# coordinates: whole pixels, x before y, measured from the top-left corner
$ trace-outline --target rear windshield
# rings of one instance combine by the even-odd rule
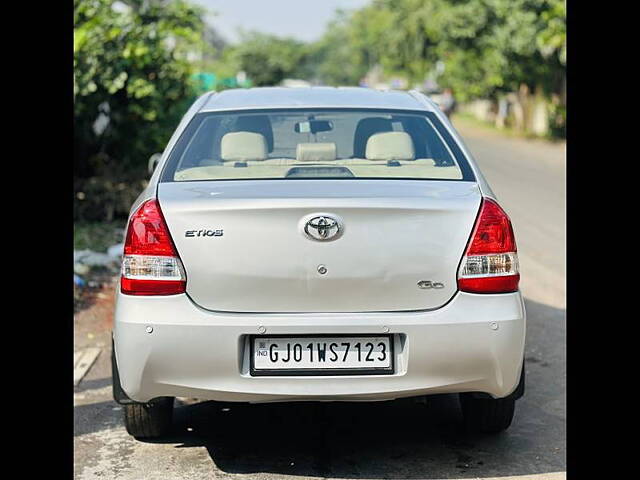
[[[260,179],[377,178],[386,179],[475,180],[460,149],[433,113],[409,111],[338,109],[267,110],[227,112],[206,112],[197,114],[184,131],[172,152],[162,174],[162,182],[184,181]]]

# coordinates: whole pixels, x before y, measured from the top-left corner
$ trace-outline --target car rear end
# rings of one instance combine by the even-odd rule
[[[124,403],[152,404],[156,399],[179,396],[222,401],[253,402],[302,401],[373,401],[445,393],[466,393],[482,400],[513,398],[521,395],[526,313],[520,293],[516,243],[508,216],[498,204],[445,120],[425,102],[423,111],[370,108],[285,108],[255,111],[199,112],[184,126],[151,185],[134,205],[128,226],[122,275],[116,306],[114,335],[115,365],[119,379],[119,399]]]

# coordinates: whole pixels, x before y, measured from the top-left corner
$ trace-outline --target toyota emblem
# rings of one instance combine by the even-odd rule
[[[338,219],[327,215],[318,215],[309,219],[304,226],[304,232],[311,239],[319,241],[326,241],[333,240],[339,237],[343,230],[341,224]]]

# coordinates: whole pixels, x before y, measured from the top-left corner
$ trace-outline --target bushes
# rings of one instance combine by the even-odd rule
[[[76,179],[75,185],[74,220],[97,221],[103,220],[109,222],[119,218],[127,218],[131,205],[147,184],[147,179],[143,180],[131,178],[125,182],[123,178],[115,179],[103,176],[94,176],[83,179]]]
[[[75,219],[109,219],[127,214],[131,202],[143,188],[148,158],[154,153],[162,151],[172,132],[193,99],[194,92],[189,79],[193,72],[195,59],[206,50],[202,40],[203,27],[202,10],[183,1],[162,2],[154,1],[74,0],[74,161]]]

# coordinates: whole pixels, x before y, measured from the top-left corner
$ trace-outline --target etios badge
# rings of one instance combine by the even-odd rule
[[[319,241],[328,241],[337,239],[342,233],[343,229],[340,221],[332,216],[326,215],[319,215],[311,218],[304,224],[304,233],[311,239]]]
[[[444,288],[444,284],[440,282],[433,282],[429,280],[423,280],[418,282],[418,287],[422,289],[440,289]]]

